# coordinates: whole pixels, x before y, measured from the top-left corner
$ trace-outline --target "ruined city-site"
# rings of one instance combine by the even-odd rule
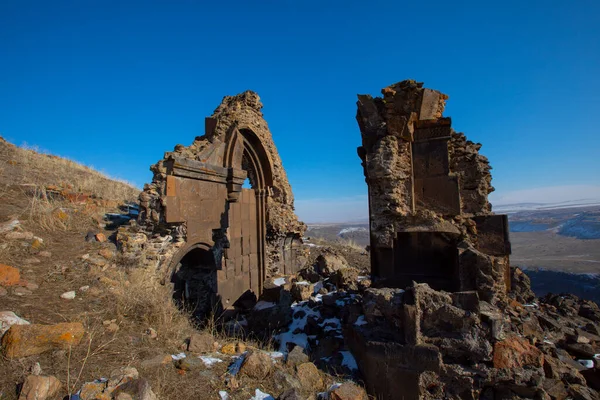
[[[410,79],[382,88],[382,98],[359,94],[356,117],[363,141],[358,151],[368,189],[370,234],[368,275],[349,265],[343,256],[331,249],[310,260],[312,244],[304,242],[305,225],[294,214],[293,193],[262,112],[258,94],[248,91],[225,99],[205,123],[205,134],[186,147],[179,145],[151,168],[154,177],[141,194],[139,220],[119,229],[117,240],[123,255],[139,259],[172,288],[173,299],[201,321],[217,316],[224,332],[273,339],[284,357],[301,354],[324,370],[343,374],[363,383],[369,395],[384,399],[437,399],[596,398],[596,393],[585,385],[591,374],[574,358],[593,358],[597,352],[600,311],[594,303],[555,296],[536,304],[526,276],[508,262],[511,249],[506,215],[493,214],[487,195],[493,191],[489,160],[478,152],[483,145],[472,142],[451,127],[451,118],[442,116],[448,96]]]
[[[488,158],[479,153],[482,146],[453,129],[450,117],[443,115],[448,96],[411,79],[382,88],[380,97],[357,95],[356,165],[362,165],[368,198],[369,244],[365,247],[313,238],[296,215],[292,187],[266,121],[258,94],[250,91],[227,97],[204,122],[204,133],[187,146],[178,144],[151,167],[152,181],[145,185],[135,204],[123,204],[129,193],[114,202],[65,185],[19,185],[7,199],[0,234],[8,245],[1,247],[3,261],[27,257],[27,269],[0,264],[0,293],[17,312],[0,312],[3,357],[0,365],[11,385],[18,381],[19,399],[65,398],[69,400],[240,399],[294,400],[433,399],[537,400],[600,399],[600,309],[596,303],[565,294],[536,298],[527,275],[511,262],[508,215],[494,213],[487,196],[494,191]],[[0,140],[0,156],[8,159],[5,175],[17,182],[26,163],[16,147]],[[38,298],[39,312],[29,314],[36,324],[21,318],[30,300],[48,287],[65,293]],[[41,222],[35,226],[11,216],[25,198],[32,202],[27,212]],[[46,173],[58,166],[56,157],[36,158]],[[50,248],[61,257],[49,272],[41,269],[52,256]],[[40,204],[61,201],[41,215]],[[85,244],[73,246],[84,228]],[[63,177],[81,172],[70,165]],[[117,182],[102,180],[100,187],[117,186]]]

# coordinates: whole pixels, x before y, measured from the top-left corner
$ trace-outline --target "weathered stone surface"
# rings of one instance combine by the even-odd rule
[[[359,271],[354,268],[348,267],[340,268],[331,274],[330,281],[339,289],[354,290],[358,290],[358,281]]]
[[[29,375],[24,382],[19,396],[19,400],[43,400],[53,398],[58,392],[62,385],[60,381],[55,376],[49,376]]]
[[[316,260],[316,269],[318,273],[324,276],[329,276],[340,268],[344,268],[348,266],[348,263],[344,257],[340,255],[331,252],[327,252],[319,255]]]
[[[314,291],[314,285],[307,282],[294,282],[291,289],[291,294],[294,301],[304,301],[309,299],[312,295]]]
[[[497,342],[494,347],[494,354],[493,363],[495,368],[515,368],[527,366],[540,367],[543,365],[544,359],[543,354],[540,350],[533,346],[525,339],[516,337],[512,337],[500,342]]]
[[[13,286],[19,284],[20,280],[20,274],[19,269],[14,267],[3,264],[0,264],[0,286]]]
[[[215,350],[215,340],[212,334],[205,332],[191,334],[192,335],[189,340],[188,351],[195,353],[204,353],[211,352]]]
[[[29,325],[30,323],[26,320],[19,317],[12,311],[0,311],[0,337],[13,325]]]
[[[298,365],[296,368],[296,375],[301,384],[302,388],[305,390],[313,391],[318,390],[323,387],[324,383],[319,371],[313,363],[308,362]]]
[[[288,354],[287,359],[286,361],[288,365],[295,366],[297,366],[304,363],[309,362],[309,358],[307,354],[305,353],[305,349],[300,346],[295,346]]]
[[[516,300],[522,303],[528,303],[532,301],[535,297],[535,295],[531,289],[531,283],[529,278],[520,268],[516,267],[511,267],[511,292]]]
[[[269,355],[265,353],[256,351],[249,354],[245,359],[240,370],[240,373],[254,379],[258,379],[261,380],[266,378],[270,374],[273,367],[272,361]]]
[[[39,324],[23,325],[12,325],[2,338],[2,344],[4,355],[9,358],[19,358],[41,353],[55,349],[67,349],[71,346],[76,346],[81,340],[84,333],[84,329],[81,323],[60,323],[55,325],[43,325]]]
[[[487,197],[492,192],[490,168],[487,159],[479,154],[480,145],[469,141],[451,128],[451,119],[442,117],[447,96],[438,91],[423,88],[423,84],[412,80],[405,80],[382,89],[383,98],[373,98],[368,95],[358,95],[357,120],[362,136],[362,146],[357,149],[369,188],[369,203],[372,273],[379,281],[378,286],[405,287],[414,281],[428,284],[436,290],[457,291],[478,291],[482,299],[493,302],[500,301],[510,287],[508,256],[510,252],[506,216],[493,215]]]
[[[294,198],[282,163],[261,110],[263,105],[255,92],[247,91],[236,96],[227,96],[210,117],[205,119],[205,135],[196,138],[190,146],[178,145],[161,160],[151,167],[153,179],[139,196],[140,212],[137,224],[120,228],[117,234],[117,245],[126,257],[158,270],[164,280],[173,279],[176,300],[194,310],[195,318],[203,319],[234,304],[249,291],[258,296],[263,292],[265,280],[276,275],[294,274],[303,267],[307,259],[307,249],[302,246],[302,238],[306,226],[298,220],[294,212]],[[252,189],[242,186],[248,180]]]
[[[364,389],[352,382],[345,382],[330,392],[330,400],[367,400],[368,397]]]

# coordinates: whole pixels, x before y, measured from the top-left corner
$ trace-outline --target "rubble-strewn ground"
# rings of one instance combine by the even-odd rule
[[[311,253],[306,267],[298,275],[270,278],[259,301],[249,299],[238,307],[238,318],[223,325],[216,320],[200,331],[174,306],[169,285],[161,285],[153,272],[135,267],[119,255],[102,217],[107,212],[119,212],[118,205],[129,197],[117,197],[90,186],[61,183],[61,175],[26,183],[27,169],[36,165],[34,154],[26,164],[15,156],[17,150],[0,142],[0,165],[13,171],[0,177],[0,327],[14,324],[2,340],[3,352],[0,361],[0,399],[35,398],[34,390],[45,390],[49,395],[36,398],[109,399],[323,399],[366,399],[362,384],[374,381],[351,348],[356,335],[369,335],[401,350],[412,336],[404,311],[418,307],[414,322],[420,327],[420,345],[439,347],[438,372],[427,372],[419,378],[424,398],[547,399],[599,399],[600,311],[597,305],[566,294],[534,299],[525,276],[513,269],[513,296],[502,309],[473,298],[473,294],[449,294],[432,290],[425,285],[402,289],[371,288],[368,251],[346,240],[332,243],[312,238],[304,243]],[[380,374],[375,381],[394,382],[395,374]],[[135,193],[130,187],[112,193]]]
[[[16,399],[25,381],[24,392],[34,385],[45,386],[33,376],[54,376],[60,383],[60,389],[47,398],[61,398],[84,389],[80,399],[105,398],[111,387],[117,386],[111,396],[118,396],[119,391],[138,392],[137,398],[150,399],[146,386],[160,399],[216,399],[227,395],[231,399],[261,398],[259,393],[267,393],[276,397],[293,387],[306,396],[314,396],[343,381],[319,370],[303,356],[298,364],[284,363],[273,341],[240,340],[234,336],[226,336],[214,329],[214,324],[203,330],[199,343],[189,347],[189,338],[199,331],[172,303],[170,288],[159,283],[153,273],[128,264],[119,255],[102,218],[106,212],[120,212],[117,206],[128,200],[135,200],[137,190],[123,183],[112,181],[100,174],[66,160],[37,154],[0,141],[0,324],[14,323],[16,315],[32,324],[42,324],[43,334],[22,341],[6,336],[3,355],[0,359],[0,399]],[[65,345],[63,332],[43,353],[20,357],[18,353],[30,351],[36,341],[46,342],[51,334],[48,327],[65,322],[82,324],[84,333],[78,344]],[[247,361],[236,375],[226,373],[232,363],[245,352]],[[132,378],[137,386],[133,390],[123,383]],[[90,389],[104,390],[104,394],[90,394]],[[94,380],[113,377],[106,383]],[[367,257],[359,252],[358,259]],[[14,272],[20,275],[14,281]]]

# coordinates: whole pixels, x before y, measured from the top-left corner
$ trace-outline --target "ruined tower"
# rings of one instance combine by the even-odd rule
[[[483,299],[492,301],[497,293],[505,293],[509,286],[509,245],[507,216],[492,214],[488,196],[493,190],[488,160],[478,152],[481,146],[466,139],[464,134],[455,132],[451,126],[451,119],[442,115],[448,96],[412,80],[405,80],[382,89],[383,98],[359,94],[357,118],[362,137],[362,146],[358,148],[368,186],[371,241],[371,267],[377,285],[403,288],[413,281],[427,283],[436,290],[457,291],[476,290]]]

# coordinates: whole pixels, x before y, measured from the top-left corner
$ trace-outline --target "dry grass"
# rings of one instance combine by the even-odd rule
[[[122,318],[142,326],[155,329],[158,335],[158,339],[167,347],[177,349],[194,331],[194,327],[188,315],[180,311],[171,299],[173,293],[168,285],[161,285],[156,274],[147,269],[135,268],[127,271],[118,268],[113,274],[113,282],[109,283],[114,298],[115,314],[118,318]]]
[[[15,146],[5,141],[0,136],[0,175],[4,184],[8,185],[27,184],[33,184],[38,186],[55,185],[70,189],[75,192],[88,193],[107,200],[128,201],[135,200],[140,190],[128,182],[110,177],[92,168],[69,159],[48,154],[36,148],[26,146],[20,147]]]

